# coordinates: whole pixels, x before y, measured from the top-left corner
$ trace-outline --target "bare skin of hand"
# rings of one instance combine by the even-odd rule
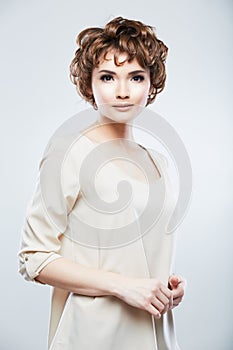
[[[186,280],[182,277],[177,275],[171,275],[169,278],[168,283],[170,291],[171,290],[173,298],[173,305],[171,308],[171,309],[177,306],[181,303],[184,296],[186,284]]]
[[[174,275],[169,278],[169,286],[165,286],[160,280],[153,278],[130,278],[117,273],[97,269],[84,266],[70,261],[63,258],[59,258],[46,265],[40,272],[36,279],[41,283],[46,284],[69,291],[73,293],[90,296],[97,296],[112,295],[132,306],[146,311],[158,318],[163,314],[173,307],[173,300],[175,303],[174,307],[179,304],[184,294],[184,281],[179,277]]]
[[[128,304],[134,307],[145,310],[156,317],[156,318],[160,318],[167,310],[173,306],[173,296],[172,291],[167,288],[163,283],[156,279],[141,279],[129,278],[124,285],[123,290],[118,297]]]

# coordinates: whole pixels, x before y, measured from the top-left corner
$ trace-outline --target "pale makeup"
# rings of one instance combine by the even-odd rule
[[[126,122],[132,118],[131,110],[137,107],[145,108],[145,107],[150,89],[150,76],[149,69],[145,69],[141,67],[136,59],[130,62],[127,61],[127,55],[123,53],[119,56],[119,62],[124,62],[122,65],[118,66],[114,63],[114,52],[109,52],[104,60],[101,60],[99,66],[93,69],[92,76],[92,91],[97,106],[100,112],[104,110],[102,106],[107,106],[111,108],[111,110],[115,112],[110,115],[101,115],[108,119],[114,118],[112,119],[118,122]]]

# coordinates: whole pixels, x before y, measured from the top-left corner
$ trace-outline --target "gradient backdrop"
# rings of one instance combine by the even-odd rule
[[[0,0],[0,24],[1,62],[0,69],[1,91],[0,95],[1,113],[1,252],[1,303],[0,322],[1,326],[0,349],[5,350],[46,349],[49,309],[50,287],[35,285],[24,281],[18,273],[17,252],[19,248],[20,232],[27,204],[33,192],[40,158],[49,138],[61,123],[86,106],[77,95],[74,87],[69,80],[69,65],[76,48],[75,39],[78,32],[88,26],[102,26],[113,17],[121,16],[140,20],[157,28],[157,34],[169,47],[167,66],[168,77],[165,91],[158,98],[152,109],[167,119],[180,135],[184,142],[191,158],[194,177],[193,195],[190,209],[183,223],[179,228],[175,271],[188,279],[187,295],[183,303],[175,312],[178,338],[182,350],[229,350],[233,348],[232,317],[233,306],[232,297],[232,257],[233,169],[232,160],[233,140],[232,97],[233,27],[233,4],[231,0],[157,1],[128,2],[121,0],[116,2],[104,0],[92,3],[69,0],[32,1]]]

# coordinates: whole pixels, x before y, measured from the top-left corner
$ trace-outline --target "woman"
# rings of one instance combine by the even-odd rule
[[[80,33],[77,40],[79,47],[70,66],[71,79],[81,96],[94,107],[97,118],[92,126],[76,134],[73,121],[52,137],[46,149],[40,165],[40,177],[23,228],[21,249],[19,253],[21,274],[28,280],[53,286],[53,290],[48,349],[53,350],[128,349],[178,349],[174,330],[172,309],[180,303],[184,294],[184,279],[175,275],[170,275],[174,235],[165,235],[165,226],[172,206],[170,202],[172,197],[163,157],[155,151],[151,152],[134,142],[130,121],[134,119],[145,106],[153,102],[157,94],[163,90],[166,76],[164,63],[167,55],[167,47],[156,37],[152,28],[140,22],[116,17],[103,28],[88,28]],[[158,220],[146,233],[138,214],[142,209],[147,185],[134,163],[139,164],[146,168],[154,204],[146,207]],[[113,207],[127,191],[113,191],[113,185],[125,178],[131,185],[136,194],[130,205]],[[95,165],[103,164],[106,155],[111,161],[97,173]],[[159,192],[165,209],[160,214]],[[118,158],[120,153],[128,164]],[[116,153],[118,160],[113,160]]]

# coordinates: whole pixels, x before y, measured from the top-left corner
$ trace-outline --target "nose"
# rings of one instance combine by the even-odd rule
[[[125,82],[118,82],[116,90],[116,98],[119,99],[129,99],[130,95],[129,93],[129,89],[127,83]]]

